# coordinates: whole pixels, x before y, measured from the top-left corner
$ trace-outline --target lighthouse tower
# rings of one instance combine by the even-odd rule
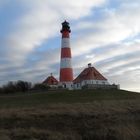
[[[64,21],[62,24],[62,28],[60,32],[62,33],[61,51],[61,56],[60,71],[60,86],[61,84],[64,88],[73,89],[73,72],[71,60],[71,55],[70,40],[70,32],[71,32],[69,24],[67,21]]]

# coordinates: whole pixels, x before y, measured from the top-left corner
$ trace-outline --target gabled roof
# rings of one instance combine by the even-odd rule
[[[51,75],[52,76],[49,76],[45,81],[44,79],[43,84],[52,85],[57,85],[58,83],[57,79],[55,78]]]
[[[75,83],[79,83],[83,81],[84,80],[107,80],[104,76],[97,71],[94,67],[90,67],[86,68],[80,73],[76,79],[75,78],[73,82]]]

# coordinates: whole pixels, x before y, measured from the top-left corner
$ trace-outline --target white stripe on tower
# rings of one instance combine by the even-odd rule
[[[68,38],[62,38],[62,40],[61,47],[64,48],[70,48],[70,39]]]
[[[71,30],[70,31],[69,23],[65,21],[65,22],[62,23],[62,29],[61,31],[62,35],[61,50],[61,57],[60,72],[60,83],[64,85],[65,85],[65,87],[70,89],[72,88],[73,78],[73,71],[71,61],[71,55],[70,40],[69,38]]]
[[[60,64],[62,70],[63,67],[64,68],[72,68],[71,59],[72,58],[61,58],[61,66]]]

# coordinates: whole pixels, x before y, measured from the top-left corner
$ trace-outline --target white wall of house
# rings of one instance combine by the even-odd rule
[[[84,80],[80,83],[78,83],[74,84],[74,88],[77,89],[81,89],[83,85],[84,86],[90,84],[103,85],[109,85],[109,82],[106,80]]]
[[[83,80],[81,84],[83,86],[89,84],[96,84],[99,85],[97,84],[102,85],[108,85],[109,84],[108,81],[104,80]]]
[[[61,87],[66,88],[70,90],[73,90],[73,82],[59,82],[59,86],[63,86]]]

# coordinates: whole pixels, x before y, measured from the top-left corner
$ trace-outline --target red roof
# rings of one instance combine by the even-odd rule
[[[86,68],[80,73],[76,79],[75,78],[73,82],[75,83],[79,83],[84,80],[107,80],[104,76],[97,71],[94,67],[90,67]]]
[[[44,79],[43,84],[52,85],[57,85],[58,83],[57,79],[52,76],[49,76],[45,81]]]

